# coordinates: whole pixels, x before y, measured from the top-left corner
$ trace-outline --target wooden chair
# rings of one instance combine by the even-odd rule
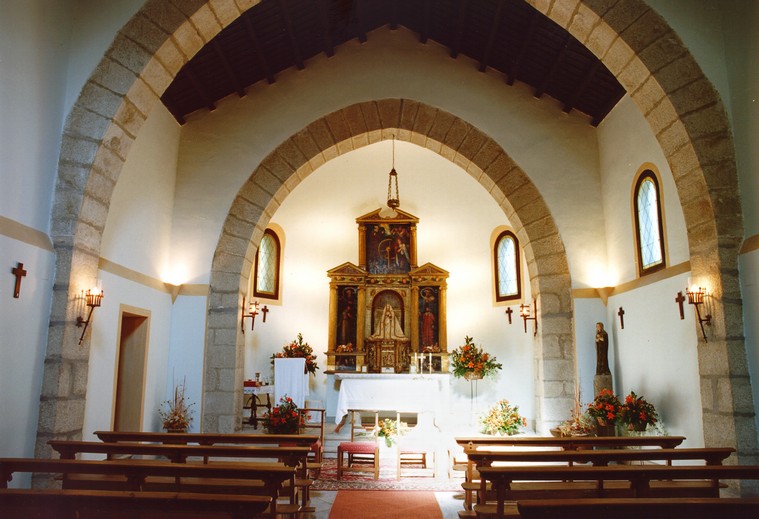
[[[425,469],[431,468],[431,476],[435,477],[435,461],[437,438],[437,432],[431,422],[431,417],[421,413],[404,413],[417,415],[417,425],[403,435],[399,435],[396,440],[396,479],[400,480],[402,467],[410,465],[421,466]],[[401,430],[403,413],[399,411],[396,415],[397,431]],[[432,466],[428,468],[428,461],[432,458]]]
[[[344,471],[372,472],[375,480],[379,479],[380,462],[379,447],[376,434],[371,434],[371,440],[367,441],[357,441],[355,433],[357,429],[362,430],[366,433],[366,429],[361,421],[361,412],[373,413],[374,420],[372,433],[379,427],[379,411],[375,410],[349,410],[351,433],[351,440],[348,442],[342,442],[338,445],[337,454],[337,479],[341,479]],[[359,422],[358,427],[355,423],[356,414],[358,416]],[[346,464],[343,463],[345,458]]]
[[[326,410],[317,408],[303,408],[299,410],[303,416],[304,428],[304,432],[309,433],[315,433],[320,438],[311,445],[311,453],[308,464],[315,477],[318,478],[320,474],[321,465],[323,461],[324,437],[324,427]]]

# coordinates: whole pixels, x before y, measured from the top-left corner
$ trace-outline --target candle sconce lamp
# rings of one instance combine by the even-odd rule
[[[263,314],[263,322],[266,323],[266,315],[269,311],[268,306],[264,305],[262,309],[258,301],[249,302],[251,303],[247,306],[248,313],[245,313],[246,309],[245,298],[243,298],[243,301],[241,313],[241,330],[244,334],[244,318],[251,318],[251,331],[255,330],[254,329],[255,319],[258,314],[261,313]]]
[[[538,335],[537,334],[537,318],[536,303],[534,298],[533,301],[532,306],[525,304],[520,304],[520,315],[523,319],[524,323],[524,332],[527,333],[527,320],[534,320],[534,336]]]
[[[704,300],[706,295],[706,288],[702,287],[694,287],[686,290],[686,294],[688,301],[688,303],[694,306],[696,314],[702,333],[703,338],[705,342],[708,342],[704,327],[704,324],[709,325],[711,324],[711,315],[708,313],[702,318],[700,307],[704,304]]]
[[[82,297],[84,300],[86,305],[89,309],[86,321],[82,316],[78,316],[76,324],[77,327],[83,327],[83,330],[79,340],[79,345],[81,345],[85,334],[91,320],[94,309],[101,306],[102,300],[104,294],[102,290],[96,287],[93,287],[85,292],[83,291]]]

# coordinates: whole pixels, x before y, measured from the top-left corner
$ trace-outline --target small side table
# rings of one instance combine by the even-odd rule
[[[271,396],[274,392],[274,385],[263,385],[261,386],[244,386],[244,394],[249,396],[247,401],[248,405],[244,406],[244,408],[251,408],[250,418],[249,416],[248,424],[253,425],[254,429],[257,429],[258,421],[257,411],[259,406],[264,406],[270,413],[271,409]],[[264,405],[263,398],[264,394],[266,398]]]

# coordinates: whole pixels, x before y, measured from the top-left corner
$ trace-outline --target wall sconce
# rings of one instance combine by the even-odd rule
[[[255,318],[259,313],[263,313],[263,322],[266,323],[266,315],[269,310],[265,304],[263,308],[260,308],[260,304],[256,301],[252,302],[248,305],[248,314],[245,313],[246,308],[245,301],[245,296],[243,300],[241,320],[241,330],[244,334],[244,319],[248,317],[252,319],[251,324],[251,331],[254,331]]]
[[[532,307],[526,304],[520,304],[520,315],[523,319],[524,323],[524,330],[527,334],[527,320],[534,320],[534,336],[538,335],[537,334],[537,316],[535,299],[533,299],[533,303]]]
[[[79,340],[79,345],[81,345],[88,326],[91,321],[91,317],[95,307],[101,307],[102,300],[104,293],[101,289],[94,287],[92,289],[88,289],[83,295],[83,300],[84,298],[87,307],[89,307],[89,312],[86,321],[82,316],[78,316],[77,319],[76,326],[84,328]]]
[[[706,294],[706,289],[703,287],[695,287],[690,289],[686,289],[686,294],[688,299],[688,303],[694,306],[705,343],[708,342],[704,327],[704,323],[710,326],[711,322],[711,315],[707,313],[703,318],[701,315],[700,306],[704,304],[704,298]]]

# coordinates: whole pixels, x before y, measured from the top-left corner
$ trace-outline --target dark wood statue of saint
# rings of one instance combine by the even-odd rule
[[[596,325],[596,331],[595,342],[597,359],[596,370],[596,375],[611,375],[608,362],[608,335],[604,328],[603,323],[599,322]]]

